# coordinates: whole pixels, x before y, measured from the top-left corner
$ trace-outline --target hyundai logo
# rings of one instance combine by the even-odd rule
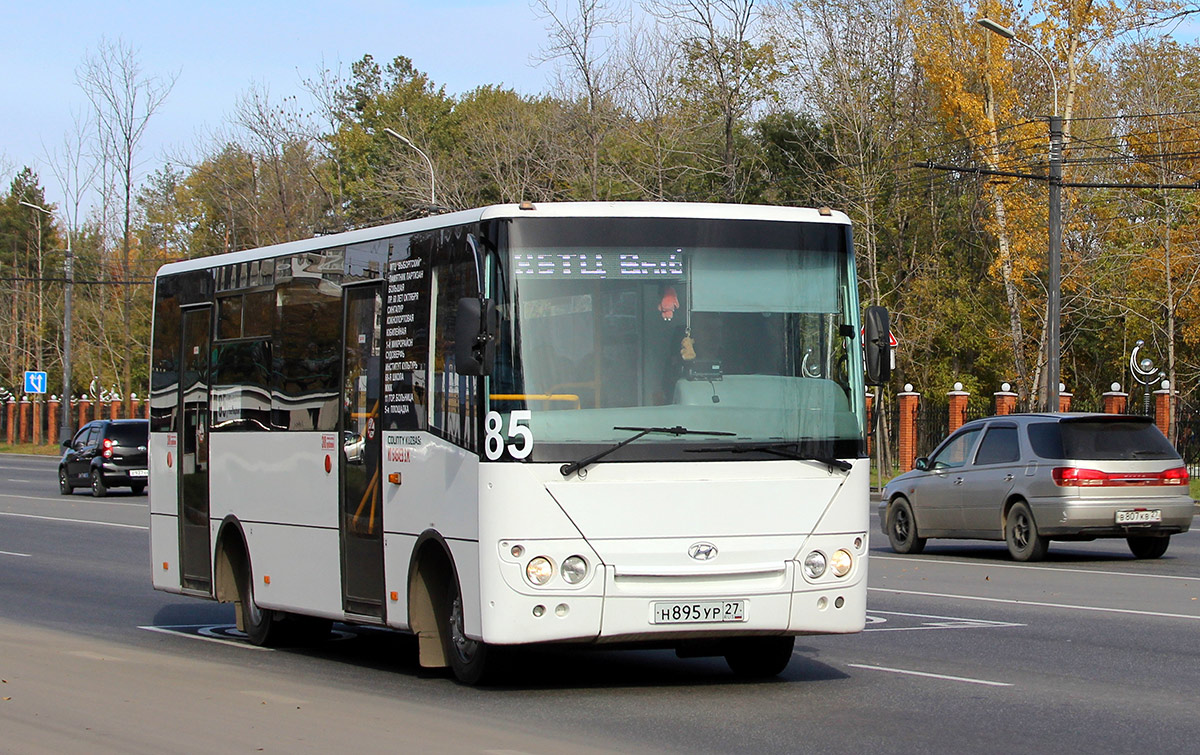
[[[718,553],[717,547],[711,543],[707,542],[699,542],[690,546],[688,550],[688,555],[693,559],[700,561],[708,561],[717,557]]]

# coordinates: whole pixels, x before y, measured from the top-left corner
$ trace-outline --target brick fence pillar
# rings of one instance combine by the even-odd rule
[[[1164,389],[1154,391],[1155,422],[1158,427],[1166,437],[1171,438],[1170,432],[1173,419],[1171,415],[1171,398],[1173,393],[1170,389],[1168,381],[1163,380]]]
[[[91,403],[87,395],[88,394],[83,394],[78,402],[79,416],[79,427],[83,427],[87,422],[91,421],[90,411]]]
[[[999,416],[1004,415],[1009,415],[1015,413],[1018,396],[1016,393],[1011,391],[1011,387],[1009,383],[1003,383],[1000,391],[994,393],[994,413]]]
[[[130,409],[129,418],[140,418],[140,401],[136,393],[132,393],[130,397]]]
[[[60,401],[56,395],[51,395],[48,404],[48,412],[47,443],[51,444],[55,443],[56,434],[59,426],[59,421]]]
[[[121,415],[122,403],[120,399],[112,399],[110,406],[110,419],[120,419]]]
[[[898,430],[899,444],[899,463],[901,472],[911,470],[915,461],[917,437],[916,426],[917,411],[921,394],[913,391],[912,384],[906,384],[903,391],[897,395],[899,406],[899,426]]]
[[[1060,392],[1059,401],[1059,412],[1069,412],[1073,395],[1072,393]]]
[[[7,442],[10,446],[15,443],[16,423],[16,403],[14,399],[10,397],[6,404],[6,428]]]
[[[1128,394],[1121,391],[1121,387],[1119,383],[1115,382],[1110,385],[1110,391],[1106,392],[1102,395],[1103,405],[1103,412],[1109,414],[1120,414],[1125,412],[1127,404]]]
[[[964,424],[966,417],[966,413],[970,395],[969,393],[963,390],[963,384],[960,382],[956,382],[952,391],[948,392],[949,408],[949,433],[953,433]]]
[[[19,435],[18,442],[23,443],[29,442],[30,432],[31,404],[27,396],[21,398],[20,406]]]

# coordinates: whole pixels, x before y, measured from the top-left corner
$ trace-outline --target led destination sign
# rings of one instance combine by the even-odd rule
[[[513,269],[515,275],[531,275],[560,278],[565,277],[585,277],[612,278],[638,276],[664,276],[678,278],[684,276],[683,250],[667,251],[615,252],[563,252],[513,253]]]

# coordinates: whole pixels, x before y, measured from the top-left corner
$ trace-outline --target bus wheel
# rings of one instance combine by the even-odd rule
[[[238,588],[242,619],[242,629],[251,643],[260,646],[271,646],[277,643],[279,632],[275,611],[265,610],[258,607],[254,599],[253,578],[247,565],[238,581]]]
[[[739,638],[726,641],[724,655],[727,663],[736,676],[749,679],[774,677],[783,672],[790,661],[793,653],[795,636],[770,636],[768,637],[757,637]]]
[[[440,612],[441,635],[447,660],[456,678],[461,682],[468,685],[475,685],[483,680],[488,669],[489,647],[483,642],[468,638],[464,631],[463,604],[461,593],[453,577],[449,582],[446,599]]]

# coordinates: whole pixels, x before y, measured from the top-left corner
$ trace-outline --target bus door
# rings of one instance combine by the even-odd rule
[[[344,289],[344,326],[341,416],[342,452],[340,456],[340,526],[343,582],[343,607],[348,613],[383,618],[384,597],[383,526],[381,515],[382,357],[381,351],[382,287],[378,283]]]
[[[211,548],[210,541],[208,425],[209,421],[209,375],[211,347],[211,305],[182,311],[181,368],[178,415],[181,419],[178,473],[178,499],[181,581],[182,588],[211,594]]]

